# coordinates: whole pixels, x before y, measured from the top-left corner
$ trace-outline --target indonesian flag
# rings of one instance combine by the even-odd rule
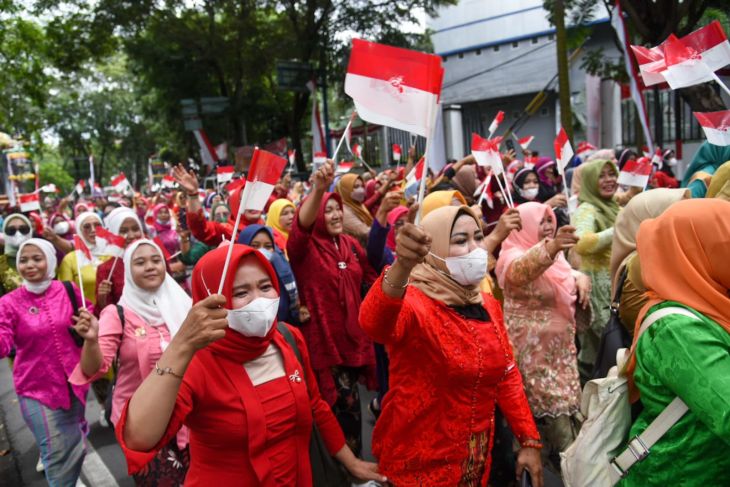
[[[86,181],[82,179],[76,184],[74,189],[76,193],[80,196],[82,195],[85,189],[86,185]]]
[[[425,159],[426,158],[422,157],[413,169],[409,173],[406,178],[405,186],[409,187],[417,183],[422,179],[425,165]]]
[[[263,210],[287,163],[287,160],[272,153],[262,150],[257,147],[254,151],[242,196],[239,211],[242,212],[246,210]]]
[[[76,251],[81,251],[88,260],[93,260],[91,252],[79,235],[74,235],[74,247]]]
[[[488,130],[489,134],[489,138],[491,138],[492,134],[496,131],[500,123],[503,121],[504,117],[504,113],[503,111],[499,111],[491,123]]]
[[[162,179],[161,183],[163,188],[173,188],[175,184],[175,180],[173,176],[169,175],[165,175]]]
[[[294,166],[296,161],[296,151],[295,149],[293,150],[288,150],[288,154],[287,152],[288,157],[289,165]]]
[[[638,64],[640,73],[646,87],[665,82],[664,77],[662,74],[666,67],[664,59],[664,54],[661,46],[650,48],[640,46],[630,45]]]
[[[123,193],[127,188],[131,186],[124,173],[120,173],[120,174],[111,180],[111,186],[119,193]]]
[[[432,129],[431,120],[440,96],[444,70],[439,56],[375,43],[353,38],[352,49],[345,81],[345,92],[353,98],[358,114],[363,120],[396,128],[428,137]]]
[[[392,146],[392,150],[393,160],[398,162],[401,160],[402,152],[401,148],[399,144],[393,144]]]
[[[226,183],[232,180],[234,172],[234,166],[220,166],[216,168],[216,179],[218,184]]]
[[[229,194],[234,191],[244,187],[245,185],[246,180],[244,178],[240,178],[233,181],[226,185],[225,189]]]
[[[327,156],[326,152],[316,152],[314,153],[313,162],[313,166],[315,169],[322,165],[326,162],[327,158]]]
[[[694,112],[695,116],[702,127],[708,142],[711,144],[719,146],[726,146],[730,145],[730,110],[710,112]]]
[[[55,184],[51,183],[41,187],[40,190],[42,192],[48,192],[52,193],[59,192],[59,191]]]
[[[326,152],[326,143],[325,136],[321,120],[318,101],[317,98],[317,88],[314,81],[309,81],[306,86],[310,91],[312,99],[311,122],[312,144],[312,151],[316,158],[316,153]]]
[[[228,160],[228,144],[224,142],[215,147],[215,153],[219,161],[224,160]]]
[[[577,150],[577,154],[580,155],[585,153],[588,152],[597,150],[597,148],[593,145],[586,141],[583,141],[578,143]]]
[[[104,248],[105,252],[114,257],[123,257],[126,244],[126,239],[123,237],[115,234],[102,227],[96,227],[96,237],[105,240],[108,245]]]
[[[672,89],[677,89],[692,86],[701,83],[713,80],[713,72],[705,63],[701,54],[697,51],[687,46],[675,36],[671,34],[664,44],[666,68],[664,75],[665,79]]]
[[[337,167],[335,173],[339,175],[348,173],[354,166],[354,162],[342,162],[337,165]]]
[[[497,175],[502,174],[504,170],[501,156],[499,151],[499,147],[502,137],[497,137],[489,139],[485,139],[473,132],[471,150],[475,158],[478,165],[485,167],[491,167],[493,174]]]
[[[652,171],[652,163],[650,159],[646,157],[642,157],[636,160],[628,160],[619,174],[618,184],[627,186],[631,186],[645,188]]]
[[[41,211],[40,202],[40,198],[38,193],[31,193],[29,194],[20,194],[18,197],[18,201],[20,208],[21,212]]]
[[[475,192],[473,196],[478,198],[477,204],[481,205],[482,201],[486,201],[489,208],[492,209],[494,208],[494,203],[493,201],[494,197],[493,193],[491,189],[491,185],[492,173],[490,172],[485,179],[479,186]]]
[[[518,139],[518,143],[523,150],[527,150],[529,146],[533,141],[534,140],[534,136],[527,136]]]
[[[571,160],[574,154],[574,152],[570,144],[567,134],[562,127],[554,142],[554,148],[556,156],[557,170],[561,176],[565,176],[565,168]]]
[[[529,169],[533,169],[535,166],[537,162],[538,158],[535,156],[530,155],[524,158],[523,167]]]
[[[218,158],[216,152],[206,134],[202,129],[193,131],[200,150],[201,159],[205,165],[211,168],[215,166],[218,161]]]
[[[358,144],[354,144],[352,147],[352,154],[356,157],[360,159],[362,159],[362,147]]]

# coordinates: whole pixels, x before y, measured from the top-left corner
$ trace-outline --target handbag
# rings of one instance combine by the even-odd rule
[[[610,308],[610,316],[602,334],[592,377],[594,379],[602,378],[607,376],[609,370],[616,365],[616,356],[619,349],[631,347],[632,339],[630,335],[620,319],[619,308],[624,285],[628,274],[628,270],[627,266],[623,266],[620,273],[613,299]]]
[[[73,316],[79,316],[79,308],[78,303],[76,297],[75,291],[70,281],[61,281],[64,287],[71,303],[73,311]],[[78,333],[73,326],[69,326],[68,330],[76,345],[76,346],[81,347],[83,346],[84,340]]]
[[[346,476],[344,469],[338,461],[332,457],[327,449],[323,439],[315,422],[313,422],[312,432],[310,442],[310,461],[311,465],[313,486],[320,487],[342,487],[351,485]],[[293,335],[284,322],[278,322],[277,327],[278,330],[293,350],[301,365],[303,360]]]

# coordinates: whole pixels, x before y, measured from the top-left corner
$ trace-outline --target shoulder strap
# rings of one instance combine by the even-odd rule
[[[628,275],[628,266],[622,265],[620,269],[619,277],[617,283],[611,306],[617,310],[620,304],[623,288]]]
[[[122,330],[120,337],[120,342],[116,352],[115,359],[112,365],[115,373],[114,372],[113,384],[117,383],[116,382],[117,375],[116,373],[119,367],[119,356],[124,335],[125,321],[124,310],[121,305],[117,304],[116,307]]]
[[[125,321],[124,311],[122,306],[118,304],[117,303],[116,307],[118,315],[122,328],[122,332],[124,331]],[[123,332],[122,335],[123,337]]]
[[[278,321],[277,328],[287,342],[291,347],[300,363],[302,363],[302,357],[299,349],[297,345],[296,340],[291,332],[283,321]]]
[[[75,316],[78,316],[79,308],[78,303],[76,297],[75,291],[71,282],[67,281],[62,281],[62,282],[70,300]]]
[[[688,411],[688,407],[678,395],[648,426],[643,432],[630,440],[625,450],[610,462],[613,468],[612,473],[621,478],[625,477],[633,465],[642,460],[650,454],[650,448],[666,434],[684,415]],[[663,318],[672,315],[682,315],[700,321],[699,317],[685,308],[675,306],[671,306],[656,311],[646,316],[641,325],[637,339],[653,324]]]

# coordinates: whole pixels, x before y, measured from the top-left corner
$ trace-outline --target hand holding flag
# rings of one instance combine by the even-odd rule
[[[514,209],[514,202],[512,201],[510,192],[506,190],[499,177],[504,173],[504,169],[499,147],[502,137],[497,137],[490,139],[485,139],[473,132],[472,137],[472,153],[476,160],[478,165],[491,168],[489,180],[493,174],[496,178],[497,184],[502,192],[509,207]],[[486,185],[484,190],[487,191]]]
[[[570,200],[570,194],[566,182],[565,169],[572,159],[574,155],[574,152],[564,128],[561,128],[554,142],[554,148],[556,156],[556,163],[558,172],[563,178],[563,187],[564,193],[568,200]],[[569,207],[569,214],[570,212],[570,205]]]

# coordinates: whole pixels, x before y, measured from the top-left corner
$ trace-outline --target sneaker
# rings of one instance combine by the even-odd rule
[[[44,472],[44,465],[43,465],[41,457],[39,455],[38,461],[35,468],[36,472],[40,473],[43,472]]]
[[[109,424],[105,417],[105,409],[101,409],[100,412],[99,419],[99,423],[102,427],[106,428],[109,427]]]

